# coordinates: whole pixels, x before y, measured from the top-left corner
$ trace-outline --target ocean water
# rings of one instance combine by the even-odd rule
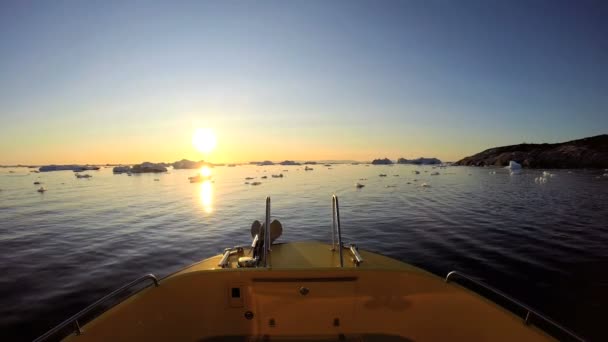
[[[521,300],[589,339],[599,341],[608,339],[602,327],[608,307],[608,179],[598,170],[550,170],[555,175],[542,184],[534,182],[542,171],[525,169],[520,175],[511,175],[504,169],[458,167],[438,168],[405,165],[379,166],[341,164],[328,167],[316,164],[313,171],[305,171],[303,166],[259,166],[217,167],[212,170],[213,182],[190,184],[187,178],[195,174],[195,170],[170,170],[168,174],[113,175],[110,168],[88,172],[93,178],[77,180],[71,170],[36,174],[26,168],[0,169],[0,339],[11,341],[31,340],[112,290],[145,273],[163,276],[199,260],[219,253],[226,247],[250,242],[249,227],[254,219],[263,220],[266,195],[272,196],[272,215],[283,223],[284,232],[279,241],[312,240],[331,241],[331,194],[339,195],[344,239],[365,249],[381,253],[418,266],[442,276],[453,269],[466,272]],[[262,184],[258,186],[245,185],[245,177],[256,177]],[[48,191],[40,195],[33,181],[41,181]],[[355,189],[355,182],[366,184],[363,189]],[[285,178],[270,178],[276,173],[283,173]]]

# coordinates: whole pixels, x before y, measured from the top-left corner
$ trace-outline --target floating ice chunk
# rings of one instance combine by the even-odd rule
[[[421,186],[422,187],[427,188],[432,187],[430,185],[426,183],[422,183]]]
[[[520,170],[522,168],[521,164],[518,163],[514,161],[510,161],[508,166],[506,167],[507,169],[516,170]]]
[[[551,178],[555,176],[556,175],[546,171],[543,171],[542,176],[543,177],[547,178]]]

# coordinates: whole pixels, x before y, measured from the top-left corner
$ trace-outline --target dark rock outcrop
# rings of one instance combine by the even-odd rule
[[[471,156],[465,158],[453,164],[456,165],[479,166],[506,166],[512,160],[527,168],[608,168],[608,135],[602,135],[575,140],[561,143],[549,144],[523,144],[499,147],[492,148]]]
[[[383,158],[385,159],[374,159],[372,162],[373,165],[390,165],[394,163],[389,159],[387,158]]]

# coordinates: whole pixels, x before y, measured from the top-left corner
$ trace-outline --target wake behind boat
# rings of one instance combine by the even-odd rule
[[[352,341],[570,341],[583,341],[579,337],[550,319],[502,292],[457,271],[450,272],[443,279],[409,264],[361,249],[355,244],[346,244],[342,240],[338,197],[332,199],[332,243],[310,242],[272,243],[282,234],[282,224],[276,220],[271,221],[270,198],[267,198],[264,225],[255,220],[251,229],[252,241],[250,245],[226,248],[223,253],[196,263],[161,280],[150,274],[141,277],[109,294],[40,337],[36,341],[64,338],[68,341],[145,340],[197,341],[347,340]],[[89,322],[84,321],[105,304],[116,304]],[[147,286],[117,304],[118,296],[132,291],[147,282]]]

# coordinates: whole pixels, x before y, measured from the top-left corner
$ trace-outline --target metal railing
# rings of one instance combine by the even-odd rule
[[[268,257],[269,253],[271,240],[270,237],[270,226],[271,204],[271,199],[268,195],[266,199],[265,222],[263,235],[264,241],[263,245],[264,251],[263,255],[264,261],[264,267],[271,267],[268,261]]]
[[[103,297],[63,322],[34,340],[34,342],[38,342],[43,341],[59,332],[70,325],[74,325],[74,330],[77,335],[81,335],[81,329],[78,320],[95,309],[108,300],[126,291],[136,285],[150,279],[157,288],[159,286],[159,282],[155,275],[151,274],[147,274],[126,284]]]
[[[336,251],[336,233],[337,231],[338,243],[338,248],[339,253],[340,267],[344,267],[343,256],[343,246],[342,242],[341,229],[339,208],[339,204],[338,197],[334,194],[332,197],[332,250]]]
[[[525,304],[515,299],[501,291],[485,283],[475,279],[463,273],[456,271],[451,271],[446,275],[445,280],[446,284],[450,282],[451,278],[458,277],[465,279],[491,293],[499,296],[511,303],[526,311],[526,315],[523,321],[526,325],[531,324],[531,318],[534,316],[551,325],[556,328],[561,332],[566,334],[574,340],[584,342],[585,340],[563,326],[542,314],[536,311]]]

